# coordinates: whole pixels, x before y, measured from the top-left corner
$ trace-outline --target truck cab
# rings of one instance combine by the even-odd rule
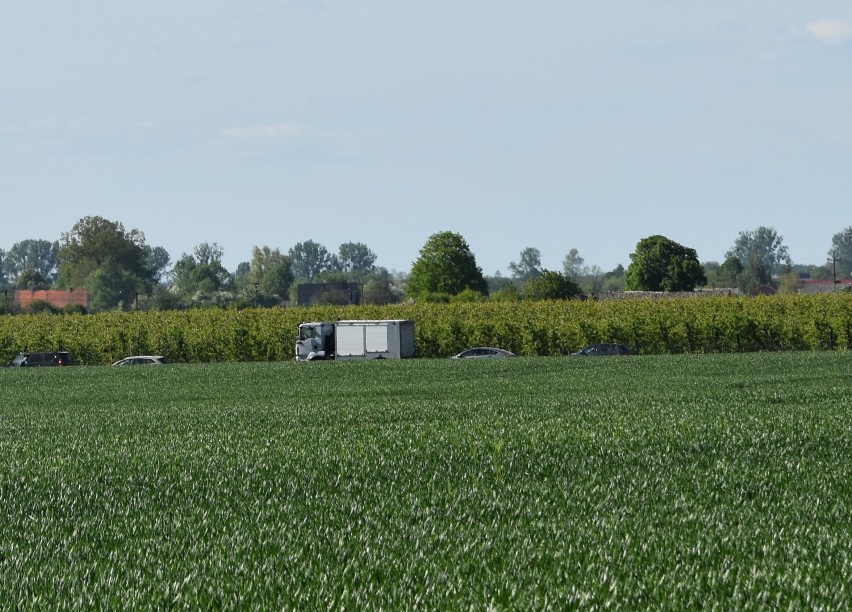
[[[296,361],[302,361],[321,360],[334,358],[335,344],[334,323],[328,322],[311,322],[299,324],[296,348]]]

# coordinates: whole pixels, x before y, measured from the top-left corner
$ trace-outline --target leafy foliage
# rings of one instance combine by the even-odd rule
[[[844,229],[833,236],[831,249],[828,254],[832,268],[831,273],[838,278],[848,278],[852,272],[852,225]]]
[[[695,250],[681,245],[661,235],[655,235],[641,240],[637,243],[636,250],[630,255],[631,263],[625,274],[626,290],[661,291],[689,291],[706,283],[706,277],[699,261]]]
[[[282,253],[279,249],[275,249],[265,246],[261,247],[254,247],[252,253],[252,260],[248,275],[248,282],[256,287],[263,295],[275,297],[280,300],[288,297],[290,287],[294,280],[290,258]]]
[[[192,255],[184,253],[176,263],[172,271],[173,288],[182,299],[196,305],[207,305],[217,303],[217,295],[230,291],[232,287],[233,278],[221,262],[223,251],[218,244],[203,243],[196,246]]]
[[[98,297],[92,299],[92,309],[106,310],[127,302],[127,298],[138,293],[150,294],[155,282],[156,272],[148,265],[157,259],[153,251],[146,245],[143,233],[135,229],[127,232],[121,223],[95,216],[81,218],[69,232],[63,234],[57,255],[59,270],[57,285],[61,288],[90,288]]]
[[[525,299],[542,300],[571,299],[579,296],[581,291],[578,285],[565,275],[556,271],[542,270],[538,276],[530,279],[524,284],[522,292]]]
[[[539,277],[542,273],[543,269],[541,263],[541,255],[539,249],[532,247],[527,247],[520,253],[519,262],[510,262],[509,267],[513,279],[523,282]]]
[[[758,263],[770,273],[778,271],[782,265],[790,265],[790,259],[788,249],[783,243],[783,237],[770,227],[760,226],[754,231],[741,231],[733,246],[726,254],[726,258],[736,257],[745,268],[751,262]]]
[[[338,254],[335,261],[337,269],[345,273],[356,272],[366,274],[370,274],[376,271],[375,263],[377,259],[376,254],[368,248],[366,244],[360,243],[348,242],[340,245]]]
[[[324,246],[312,240],[308,240],[296,244],[289,251],[289,255],[291,262],[292,272],[296,280],[311,280],[323,272],[335,270],[335,263],[333,257]]]
[[[57,254],[60,243],[44,240],[28,239],[14,244],[2,258],[2,271],[14,285],[20,288],[42,288],[40,287],[30,287],[33,279],[38,279],[38,284],[48,286],[55,280],[57,273]]]
[[[62,348],[71,351],[79,364],[107,364],[128,354],[163,354],[178,362],[245,361],[292,360],[295,331],[301,322],[346,319],[414,319],[418,357],[445,357],[477,345],[499,346],[521,355],[562,355],[594,342],[616,342],[626,344],[642,354],[679,353],[727,353],[731,352],[852,349],[852,293],[838,292],[825,295],[747,298],[725,297],[614,300],[498,301],[470,302],[434,303],[270,309],[113,312],[87,316],[32,316],[0,317],[0,360],[8,360],[20,351]]]
[[[412,268],[407,287],[407,295],[414,297],[424,297],[430,294],[439,294],[456,295],[467,289],[487,295],[488,291],[487,283],[468,244],[460,234],[444,231],[432,235],[420,251],[420,255]]]

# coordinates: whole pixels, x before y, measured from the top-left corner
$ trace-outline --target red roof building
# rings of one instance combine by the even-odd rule
[[[25,311],[33,302],[40,301],[49,303],[55,308],[62,309],[70,305],[81,305],[87,312],[89,309],[89,295],[87,290],[83,289],[73,289],[69,290],[15,290],[15,300]]]

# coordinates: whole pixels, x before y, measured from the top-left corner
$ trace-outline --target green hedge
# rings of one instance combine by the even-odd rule
[[[20,351],[62,349],[70,351],[78,364],[106,364],[129,354],[162,354],[177,362],[272,361],[293,359],[297,325],[304,321],[399,318],[414,319],[418,357],[444,357],[476,345],[500,346],[522,355],[559,355],[591,343],[606,341],[626,343],[642,354],[697,352],[749,352],[754,351],[852,349],[852,295],[841,293],[828,295],[744,298],[724,297],[582,301],[504,302],[230,310],[204,309],[185,311],[120,312],[91,315],[9,315],[0,317],[0,359],[7,361]]]

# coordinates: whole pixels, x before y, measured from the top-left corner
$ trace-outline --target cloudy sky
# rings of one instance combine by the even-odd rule
[[[741,231],[769,225],[782,235],[795,263],[824,263],[833,235],[852,224],[852,4],[848,0],[781,2],[774,0],[589,0],[378,2],[171,0],[136,2],[82,1],[6,3],[0,11],[0,249],[27,238],[56,240],[83,216],[99,215],[144,232],[150,245],[166,247],[174,260],[204,241],[222,245],[228,269],[250,259],[253,245],[286,249],[309,238],[335,251],[342,242],[365,242],[387,269],[407,271],[430,234],[448,229],[465,236],[485,274],[504,273],[525,247],[539,248],[545,268],[561,270],[563,257],[574,247],[587,262],[606,270],[625,264],[639,239],[658,233],[697,250],[701,261],[721,261]]]

